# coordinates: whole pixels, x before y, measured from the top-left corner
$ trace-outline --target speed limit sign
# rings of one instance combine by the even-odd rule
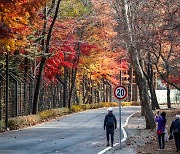
[[[121,128],[121,100],[123,100],[127,95],[127,90],[124,86],[118,85],[120,86],[115,87],[114,91],[114,95],[118,100],[119,98],[119,128]],[[119,144],[120,142],[120,149],[121,147],[121,141],[122,143],[121,136],[122,136],[121,133],[121,129],[119,129],[119,133],[120,135],[119,140],[120,138]]]
[[[120,86],[115,87],[114,92],[114,96],[118,99],[122,100],[123,99],[127,96],[127,89],[123,86],[120,85]]]

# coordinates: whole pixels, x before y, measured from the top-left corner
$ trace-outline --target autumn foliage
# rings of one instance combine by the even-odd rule
[[[1,52],[4,52],[9,51],[13,52],[21,47],[23,47],[27,42],[26,36],[31,33],[30,28],[36,18],[37,13],[41,6],[43,6],[46,2],[46,0],[0,0],[0,32],[1,30],[0,37],[0,46]]]

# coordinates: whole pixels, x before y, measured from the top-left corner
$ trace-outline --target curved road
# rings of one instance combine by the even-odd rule
[[[25,129],[17,131],[11,131],[0,134],[0,154],[53,154],[57,153],[62,154],[95,154],[102,150],[106,148],[106,141],[105,132],[103,129],[103,123],[105,115],[107,112],[106,108],[98,109],[86,111],[58,118],[58,119]],[[122,125],[124,124],[127,117],[134,112],[139,111],[140,107],[122,107]],[[113,111],[116,116],[118,124],[119,122],[119,110],[117,106]],[[119,142],[119,129],[115,133],[115,142]]]

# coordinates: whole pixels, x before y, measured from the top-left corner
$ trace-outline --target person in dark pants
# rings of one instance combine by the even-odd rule
[[[164,139],[165,135],[165,132],[166,120],[167,122],[166,118],[166,114],[167,113],[163,112],[159,115],[159,110],[155,117],[155,121],[158,123],[157,128],[157,133],[158,137],[159,147],[160,149],[164,149],[165,147],[165,137]]]
[[[108,147],[110,145],[109,142],[109,135],[111,135],[111,142],[111,146],[113,146],[114,138],[114,131],[117,127],[117,123],[115,115],[113,114],[113,110],[110,106],[110,108],[108,108],[108,113],[105,117],[104,122],[104,130],[106,129],[107,144]]]
[[[173,134],[175,142],[176,148],[177,151],[175,152],[177,152],[180,151],[180,117],[178,114],[177,116],[176,114],[175,119],[172,123],[170,127],[170,135],[172,135]]]

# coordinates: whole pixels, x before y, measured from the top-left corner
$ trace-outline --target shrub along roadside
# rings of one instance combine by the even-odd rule
[[[39,113],[35,115],[21,116],[9,119],[8,124],[9,129],[11,130],[15,130],[27,127],[41,123],[49,120],[54,119],[61,116],[69,114],[69,109],[67,108],[60,108],[56,109],[53,109],[47,110],[40,112]],[[72,113],[83,111],[90,109],[94,109],[98,108],[107,107],[118,106],[119,104],[115,102],[104,102],[100,103],[92,104],[88,104],[76,105],[72,106],[71,110],[71,114]],[[135,106],[139,105],[139,103],[133,102],[122,102],[122,106],[130,106],[134,105]],[[0,123],[0,132],[1,132],[5,131],[4,126],[4,124],[1,120]]]

